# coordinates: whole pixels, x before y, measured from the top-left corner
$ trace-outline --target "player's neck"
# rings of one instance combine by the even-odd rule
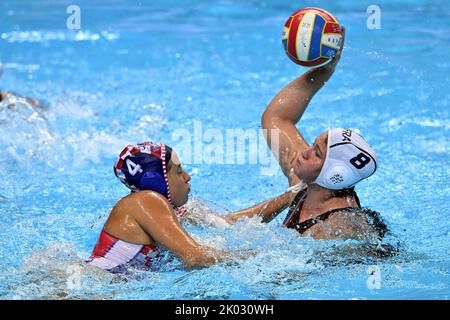
[[[336,197],[331,190],[322,187],[316,184],[309,184],[308,187],[306,196],[302,208],[302,220],[314,218],[325,212],[340,206],[343,199]]]

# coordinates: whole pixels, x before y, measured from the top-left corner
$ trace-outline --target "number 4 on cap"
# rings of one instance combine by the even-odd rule
[[[140,168],[142,167],[138,164],[135,164],[134,162],[129,159],[127,159],[126,162],[127,167],[130,174],[133,176],[137,173],[141,173],[144,171]]]

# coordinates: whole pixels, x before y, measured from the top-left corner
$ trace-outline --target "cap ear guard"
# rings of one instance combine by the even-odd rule
[[[351,186],[350,182],[354,180],[353,177],[353,172],[347,167],[343,165],[336,165],[331,168],[324,174],[322,174],[316,182],[320,185],[325,186],[330,189],[334,190],[338,190],[347,188]]]
[[[146,171],[142,176],[140,180],[140,189],[143,190],[151,190],[159,193],[163,195],[167,196],[168,191],[167,189],[167,185],[163,176],[160,174],[154,171]]]

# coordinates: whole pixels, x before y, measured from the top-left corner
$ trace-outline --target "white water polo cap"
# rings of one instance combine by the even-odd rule
[[[351,187],[355,185],[362,180],[372,175],[377,170],[377,159],[374,149],[358,134],[350,129],[338,128],[328,130],[328,137],[326,157],[322,168],[317,179],[313,182],[325,188],[335,190],[339,190]]]

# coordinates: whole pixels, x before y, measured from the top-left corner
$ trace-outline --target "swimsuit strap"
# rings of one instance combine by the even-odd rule
[[[290,207],[293,211],[299,204],[303,199],[306,194],[307,188],[303,188],[305,189],[300,190],[296,195],[290,206]]]
[[[294,228],[301,234],[302,234],[307,230],[316,224],[320,221],[324,221],[329,218],[330,215],[336,212],[341,211],[345,211],[354,209],[358,209],[357,208],[351,207],[343,207],[345,208],[341,208],[333,209],[322,214],[314,218],[309,219],[300,223],[295,223]]]
[[[285,227],[296,229],[300,234],[302,234],[320,221],[325,221],[332,214],[339,211],[356,212],[363,214],[368,224],[377,232],[379,240],[382,240],[389,231],[389,229],[379,213],[373,210],[366,208],[362,208],[360,202],[359,198],[353,188],[336,192],[339,196],[352,195],[356,202],[358,207],[348,207],[333,209],[322,214],[314,218],[304,221],[301,223],[293,223],[294,221],[298,221],[303,202],[306,196],[306,188],[298,192],[291,204],[287,215],[283,223]]]
[[[294,219],[298,219],[298,216],[300,212],[306,193],[307,188],[304,188],[304,189],[298,192],[295,197],[291,204],[290,204],[288,213],[283,223],[284,226],[289,228],[291,224],[291,223]]]
[[[381,217],[379,213],[370,209],[366,208],[344,207],[346,208],[339,208],[328,211],[314,218],[305,221],[301,223],[296,223],[293,227],[301,234],[316,224],[320,221],[324,221],[329,218],[330,215],[336,212],[342,211],[349,212],[358,212],[364,215],[368,224],[376,231],[379,240],[382,240],[388,231],[388,227],[387,226]]]
[[[305,221],[301,223],[292,223],[293,221],[297,221],[299,217],[304,200],[306,196],[307,187],[298,193],[295,197],[291,205],[287,216],[283,224],[285,226],[291,228],[295,228],[298,232],[302,234],[308,229],[320,221],[325,221],[332,214],[339,211],[361,210],[361,207],[359,199],[356,193],[353,188],[339,191],[335,192],[339,196],[344,196],[349,195],[353,196],[358,206],[357,208],[351,207],[346,207],[333,209],[326,212],[314,218]]]

